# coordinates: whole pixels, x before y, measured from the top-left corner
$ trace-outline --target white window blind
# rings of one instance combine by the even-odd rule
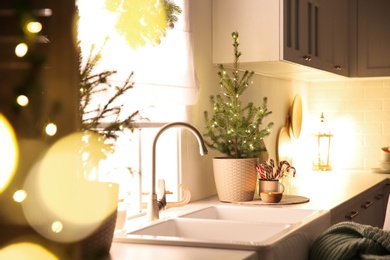
[[[181,7],[182,12],[178,17],[179,19],[172,30],[167,30],[166,36],[161,38],[161,44],[154,46],[150,44],[133,50],[127,43],[125,39],[115,29],[115,23],[118,14],[111,13],[105,10],[105,0],[78,0],[80,14],[79,31],[79,37],[81,41],[81,48],[83,53],[88,53],[92,43],[98,45],[103,43],[106,36],[110,37],[102,53],[102,59],[98,69],[117,70],[117,75],[113,79],[119,82],[124,80],[130,72],[134,72],[133,80],[136,86],[126,97],[125,111],[137,110],[153,106],[166,105],[191,105],[196,103],[198,98],[198,83],[194,67],[192,37],[189,20],[188,0],[174,0],[176,4]]]

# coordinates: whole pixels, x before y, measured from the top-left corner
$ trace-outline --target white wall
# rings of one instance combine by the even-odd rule
[[[310,113],[310,117],[319,117],[321,110],[325,113],[329,126],[334,134],[333,151],[333,163],[336,168],[362,168],[369,169],[374,167],[378,167],[378,162],[380,158],[380,147],[390,146],[390,79],[379,78],[375,79],[352,79],[344,81],[334,82],[311,83],[309,90],[309,95],[308,106]]]

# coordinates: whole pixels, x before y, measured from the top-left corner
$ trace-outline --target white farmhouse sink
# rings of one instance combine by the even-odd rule
[[[272,223],[262,224],[246,222],[238,222],[197,219],[183,218],[177,218],[173,219],[168,219],[162,222],[135,231],[128,234],[128,237],[136,237],[137,235],[159,237],[163,236],[168,237],[176,237],[185,240],[189,240],[192,242],[185,244],[190,244],[196,241],[198,243],[202,241],[209,244],[218,243],[237,243],[244,244],[249,242],[251,243],[262,244],[267,240],[284,231],[289,229],[292,225],[288,224]]]
[[[191,218],[208,219],[231,220],[239,221],[260,222],[285,223],[294,224],[304,220],[319,213],[319,211],[315,210],[298,209],[284,208],[269,208],[259,207],[217,206],[212,206],[205,208],[186,214],[180,217]]]
[[[291,208],[283,208],[240,206],[210,206],[201,208],[177,217],[156,220],[144,227],[129,231],[122,235],[115,235],[114,242],[151,244],[158,245],[189,246],[196,247],[219,248],[247,250],[256,250],[260,257],[279,259],[288,256],[289,259],[306,259],[309,251],[309,247],[314,238],[330,226],[330,211],[310,210]]]

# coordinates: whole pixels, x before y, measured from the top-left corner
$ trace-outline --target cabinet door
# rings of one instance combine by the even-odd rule
[[[316,68],[320,68],[319,55],[319,47],[318,49],[319,40],[318,36],[320,8],[320,0],[284,0],[284,44],[283,59],[288,61]]]
[[[384,197],[383,188],[382,190],[377,192],[373,197],[372,199],[374,204],[373,205],[369,215],[370,226],[371,225],[381,228],[383,227],[385,216],[385,211],[386,207],[384,201],[385,201]]]
[[[344,76],[349,76],[349,50],[348,46],[349,42],[349,19],[348,15],[349,11],[349,4],[348,0],[328,0],[326,1],[322,1],[319,26],[319,42],[321,65],[321,69]]]
[[[304,0],[284,0],[284,20],[283,28],[284,40],[283,47],[284,45],[283,58],[286,60],[291,61],[297,63],[308,62],[310,58],[306,53],[307,47],[307,30],[306,25],[307,17],[307,13],[305,9],[306,5]]]
[[[373,76],[390,76],[390,0],[358,0],[358,17],[357,21],[358,25],[357,42],[358,55],[357,74],[362,77]]]

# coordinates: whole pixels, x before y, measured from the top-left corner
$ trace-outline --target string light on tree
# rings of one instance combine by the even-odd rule
[[[26,107],[29,103],[29,100],[27,96],[23,95],[19,95],[16,100],[17,104],[22,107]]]
[[[27,54],[28,50],[28,45],[25,43],[19,43],[15,48],[15,55],[20,58],[24,57]]]
[[[56,124],[52,123],[48,123],[45,128],[45,133],[49,136],[54,136],[57,132],[57,128]]]
[[[15,42],[14,49],[12,49],[10,54],[20,58],[14,63],[26,69],[20,70],[20,80],[14,84],[12,98],[14,104],[10,117],[15,118],[15,122],[21,122],[21,124],[15,124],[16,130],[21,136],[31,138],[42,137],[42,133],[47,135],[45,120],[52,121],[52,117],[56,117],[61,111],[61,107],[56,104],[59,101],[51,101],[51,98],[45,96],[46,81],[42,80],[41,73],[47,65],[47,57],[46,44],[50,43],[46,35],[41,34],[45,29],[42,21],[48,21],[48,17],[52,16],[52,10],[48,8],[42,8],[38,9],[30,5],[29,1],[15,1],[18,2],[14,9],[17,28],[13,28],[18,34],[18,42]],[[53,128],[49,127],[49,133],[53,134]]]
[[[28,32],[35,34],[40,32],[42,29],[42,24],[39,22],[33,21],[35,22],[29,22],[26,27]]]
[[[24,190],[18,190],[14,193],[13,198],[13,200],[17,202],[23,202],[27,197],[27,192]]]

